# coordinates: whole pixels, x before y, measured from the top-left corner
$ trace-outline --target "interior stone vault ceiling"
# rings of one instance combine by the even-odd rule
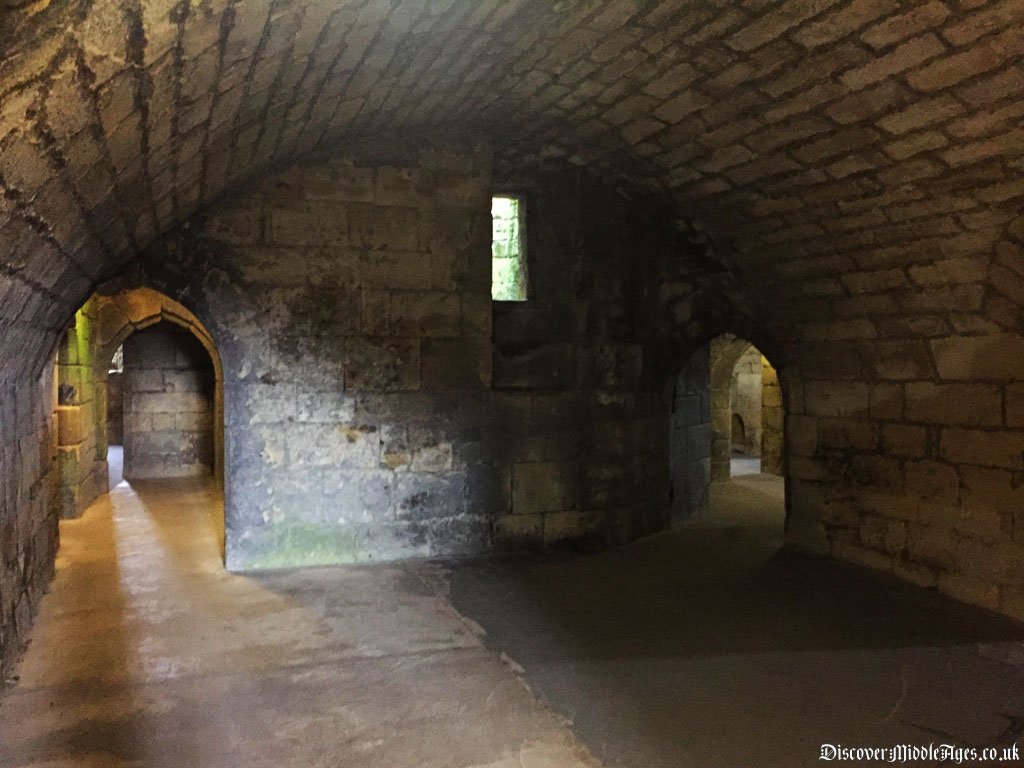
[[[62,323],[102,276],[231,188],[314,149],[353,137],[399,132],[422,138],[455,134],[488,140],[502,157],[559,160],[587,166],[628,195],[668,205],[667,211],[707,233],[722,259],[795,319],[858,292],[843,275],[890,271],[894,289],[913,282],[904,270],[917,259],[944,255],[984,275],[1024,196],[1024,2],[1020,0],[666,0],[321,0],[38,0],[3,0],[0,12],[0,194],[0,327],[10,348]]]

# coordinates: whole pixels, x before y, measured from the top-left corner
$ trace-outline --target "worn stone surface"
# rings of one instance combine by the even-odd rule
[[[648,361],[656,345],[652,319],[629,306],[644,294],[643,275],[624,245],[639,242],[667,259],[690,248],[669,228],[633,213],[624,201],[585,174],[501,169],[493,183],[489,153],[420,146],[401,153],[377,145],[311,159],[266,180],[258,190],[223,203],[142,259],[140,279],[195,307],[224,360],[228,450],[227,563],[241,569],[485,553],[494,548],[539,548],[568,540],[625,541],[661,528],[667,520],[666,403],[649,390],[657,376]],[[496,305],[492,331],[490,220],[491,187],[504,185],[525,193],[531,265],[530,302]]]
[[[129,480],[173,478],[212,475],[215,463],[215,398],[216,380],[213,363],[203,346],[190,332],[165,321],[133,334],[124,341],[124,429],[123,476]]]
[[[708,512],[708,492],[712,476],[711,378],[710,345],[705,345],[693,354],[675,382],[670,421],[670,452],[671,502],[673,519],[688,519]]]
[[[98,394],[96,383],[95,339],[92,320],[87,313],[78,313],[73,327],[67,331],[58,346],[56,375],[57,387],[57,404],[56,408],[58,449],[57,470],[60,478],[61,514],[65,517],[77,517],[98,495],[106,490],[106,466],[102,458],[106,451],[97,425],[102,416],[103,399]]]
[[[760,472],[775,475],[784,475],[785,471],[784,459],[785,451],[784,419],[785,413],[782,391],[777,372],[767,359],[762,357],[761,364],[762,377],[761,388],[761,423]]]
[[[731,451],[760,457],[762,440],[763,374],[762,354],[755,347],[751,347],[736,363],[733,369],[730,385]]]
[[[699,344],[727,330],[747,338],[778,364],[790,419],[802,420],[808,452],[785,457],[792,488],[791,544],[875,564],[953,590],[947,572],[980,581],[992,589],[956,592],[1019,615],[1020,574],[980,564],[1021,557],[1019,531],[1006,519],[971,530],[969,523],[990,514],[979,497],[949,490],[976,470],[1022,471],[1018,446],[1024,435],[1009,389],[1022,377],[1021,95],[1022,11],[1017,3],[757,2],[434,3],[421,0],[331,5],[238,1],[143,3],[6,3],[0,33],[0,376],[5,419],[3,557],[6,603],[0,623],[7,633],[44,585],[29,576],[53,551],[48,492],[55,457],[34,449],[53,410],[46,375],[59,339],[99,281],[220,198],[309,153],[364,137],[406,132],[405,147],[442,135],[488,141],[502,161],[523,168],[543,162],[584,167],[651,217],[673,225],[694,247],[673,258],[625,246],[636,266],[632,296],[654,328],[648,392],[661,393]],[[385,348],[359,342],[347,353],[355,386],[419,386],[462,392],[491,382],[479,296],[459,305],[467,335],[454,335],[452,298],[423,295],[397,301],[407,335]],[[388,250],[388,258],[359,268],[393,274],[413,244],[406,181],[398,172],[375,188],[364,175],[339,172],[326,186],[352,209],[344,219],[319,220],[316,200],[281,217],[228,216],[221,235],[274,248],[313,248],[345,239],[353,247]],[[953,405],[918,422],[904,408],[911,384],[992,384],[1002,403],[968,425]],[[435,165],[448,204],[457,207],[481,190],[455,152]],[[545,345],[530,361],[557,387],[572,370],[573,353]],[[626,378],[641,358],[633,340],[601,351],[607,375]],[[920,457],[889,455],[884,437],[926,430]],[[665,409],[607,389],[594,396],[604,407]],[[394,306],[369,300],[359,315],[387,323]],[[847,419],[848,445],[839,448],[835,424],[807,427],[820,419]],[[946,476],[941,502],[920,478],[931,473]],[[607,466],[577,488],[616,484]],[[401,236],[380,240],[379,207]],[[907,536],[874,537],[878,517]],[[211,273],[206,290],[231,285],[231,274]],[[353,319],[354,307],[338,295],[338,315]],[[281,179],[272,193],[285,200],[293,187]],[[306,328],[321,323],[312,298]],[[188,252],[173,251],[176,266],[188,265]],[[614,326],[622,315],[600,315],[596,319]],[[583,531],[589,510],[574,510]]]
[[[1020,740],[1011,724],[1024,714],[1024,627],[980,609],[969,609],[944,596],[879,573],[824,558],[783,551],[783,479],[758,475],[712,485],[709,514],[613,552],[562,558],[459,564],[451,569],[451,594],[455,607],[486,630],[485,643],[522,666],[527,683],[558,712],[572,719],[574,731],[606,765],[652,768],[762,766],[766,768],[808,768],[820,764],[821,744],[944,744],[1002,750]]]
[[[351,766],[584,768],[598,765],[560,719],[542,706],[498,655],[483,647],[477,630],[451,607],[442,571],[433,566],[377,566],[246,577],[225,573],[221,558],[221,497],[213,481],[165,480],[153,483],[120,484],[76,520],[65,522],[56,578],[36,626],[32,646],[19,667],[19,680],[0,689],[0,765],[11,768],[57,765],[69,767],[180,766],[184,756],[202,766]]]
[[[56,378],[51,364],[44,369],[38,380],[25,385],[8,385],[4,390],[0,423],[0,454],[3,472],[0,498],[3,513],[0,517],[0,548],[3,565],[0,575],[0,651],[3,655],[3,667],[6,671],[17,657],[52,574],[58,543],[58,517],[61,508],[56,406],[57,401]]]

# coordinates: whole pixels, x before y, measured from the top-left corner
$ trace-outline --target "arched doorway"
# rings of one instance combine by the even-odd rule
[[[737,498],[749,496],[748,491],[760,494],[746,501],[753,505],[763,501],[768,517],[784,519],[785,487],[783,476],[783,438],[784,406],[778,373],[762,352],[749,341],[730,334],[722,334],[696,350],[673,383],[670,428],[671,500],[673,522],[681,522],[702,518],[714,513],[716,497],[734,507]]]
[[[115,355],[121,359],[120,372],[116,366],[108,366],[107,405],[108,462],[112,466],[115,444],[122,447],[122,477],[130,481],[204,476],[215,474],[215,431],[214,427],[215,379],[212,359],[197,338],[180,326],[164,320],[127,336]],[[114,438],[119,431],[122,439],[116,444]]]
[[[64,518],[78,517],[95,498],[110,488],[108,458],[120,459],[119,450],[109,451],[112,436],[128,447],[128,476],[140,479],[199,476],[207,472],[223,484],[223,377],[221,359],[210,335],[198,318],[181,304],[149,288],[135,288],[112,294],[94,294],[81,308],[59,348],[57,372],[59,443]],[[124,413],[123,420],[111,419],[111,407]]]
[[[723,335],[711,340],[708,351],[710,383],[710,419],[712,434],[711,481],[726,481],[732,476],[758,474],[781,475],[783,414],[780,385],[777,372],[760,350],[749,341],[730,335]]]

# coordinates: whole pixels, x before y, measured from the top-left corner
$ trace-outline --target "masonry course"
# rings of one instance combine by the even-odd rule
[[[1024,473],[1020,411],[1022,272],[1020,74],[1022,12],[1018,4],[888,3],[567,3],[397,3],[111,2],[5,6],[0,49],[0,384],[4,448],[0,454],[0,644],[11,659],[50,574],[60,511],[100,490],[86,461],[72,483],[57,467],[73,465],[55,416],[54,356],[75,313],[104,281],[131,273],[195,311],[224,355],[226,452],[241,457],[226,480],[257,490],[228,514],[242,562],[268,543],[240,533],[275,530],[302,490],[272,477],[304,456],[300,431],[257,440],[257,421],[232,444],[231,428],[293,395],[318,436],[340,423],[358,428],[335,466],[315,469],[316,488],[353,482],[343,471],[431,477],[423,488],[390,480],[394,517],[372,531],[387,556],[487,550],[506,534],[521,544],[592,536],[612,542],[655,530],[667,521],[667,385],[701,346],[724,331],[746,337],[776,363],[785,408],[790,544],[869,564],[1020,618],[1024,596],[1018,571],[984,566],[1022,556],[1018,521],[976,492],[978,471]],[[534,191],[534,211],[554,210],[530,259],[543,301],[529,307],[491,307],[487,295],[487,197],[505,185]],[[513,465],[573,467],[524,520],[508,507]],[[627,460],[589,462],[600,453],[581,423],[619,420],[639,435]],[[940,503],[902,481],[920,460],[941,464],[949,493]],[[955,383],[987,386],[970,408],[930,406],[917,395]],[[463,504],[425,524],[398,515],[408,498],[452,498]],[[522,455],[500,456],[504,424],[551,429]],[[383,428],[444,405],[451,422],[397,435]],[[883,440],[839,440],[834,425],[810,426],[835,417],[861,423]],[[325,417],[308,403],[340,382],[347,397]],[[324,499],[313,499],[312,530],[326,523]],[[878,536],[878,517],[901,521],[896,534]],[[386,443],[375,469],[363,441]],[[552,329],[542,340],[527,340],[531,322]],[[85,436],[68,411],[63,437]],[[377,515],[377,506],[357,504],[349,516]],[[297,382],[288,372],[316,360]]]

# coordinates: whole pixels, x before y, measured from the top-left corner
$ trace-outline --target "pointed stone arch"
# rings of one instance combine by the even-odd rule
[[[97,353],[94,359],[94,379],[102,404],[97,410],[98,428],[105,437],[107,410],[106,395],[109,363],[118,347],[132,334],[161,322],[168,322],[189,331],[205,349],[213,365],[215,381],[214,414],[214,474],[220,483],[224,481],[224,428],[223,367],[219,353],[211,335],[200,320],[184,305],[157,291],[146,287],[128,289],[111,295],[97,295],[90,301],[95,301],[98,321],[94,330]]]

